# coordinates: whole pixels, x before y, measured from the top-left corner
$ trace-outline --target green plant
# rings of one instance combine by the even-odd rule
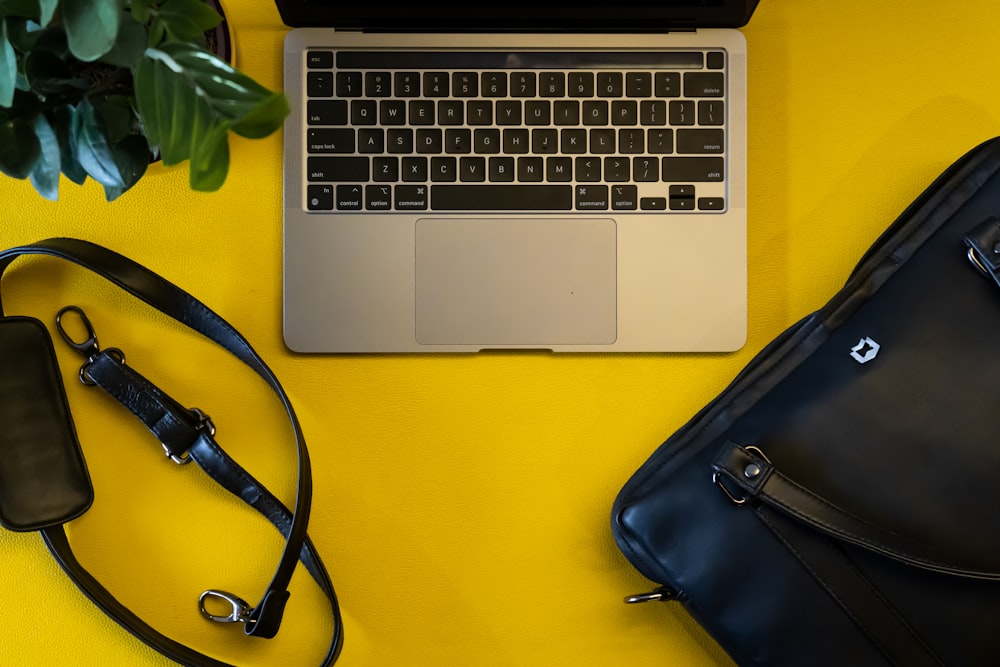
[[[289,110],[284,94],[268,90],[211,52],[206,34],[221,23],[223,17],[203,0],[0,0],[0,171],[17,179],[29,178],[42,197],[57,199],[61,173],[79,185],[89,176],[103,185],[108,202],[118,197],[139,181],[151,160],[159,159],[168,166],[188,161],[191,188],[200,191],[214,191],[224,183],[229,167],[228,131],[250,138],[262,138],[278,130]]]

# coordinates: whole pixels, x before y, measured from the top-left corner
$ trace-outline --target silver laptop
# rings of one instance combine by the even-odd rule
[[[283,276],[283,332],[290,350],[311,353],[439,353],[503,349],[566,352],[716,352],[740,349],[746,338],[746,45],[741,32],[758,0],[701,0],[567,5],[516,1],[470,8],[450,4],[276,0],[288,27],[284,53],[284,88],[292,107],[284,129]]]

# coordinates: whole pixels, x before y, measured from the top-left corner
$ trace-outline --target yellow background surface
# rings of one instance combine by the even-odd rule
[[[619,553],[609,529],[610,507],[618,490],[656,447],[718,393],[761,347],[799,318],[823,304],[841,285],[862,253],[920,191],[956,158],[1000,130],[999,4],[993,1],[764,0],[745,31],[749,50],[749,339],[743,351],[719,355],[554,355],[539,353],[425,356],[297,356],[284,349],[280,328],[280,133],[261,141],[233,140],[231,176],[219,193],[190,193],[185,169],[154,168],[131,192],[109,205],[94,182],[80,188],[64,180],[59,203],[41,200],[26,182],[0,180],[3,248],[58,235],[88,239],[124,253],[191,292],[235,325],[265,358],[289,392],[303,426],[313,461],[315,495],[310,530],[340,596],[347,631],[342,667],[428,666],[527,667],[642,664],[699,667],[730,664],[725,656],[676,604],[625,606],[622,597],[652,588]],[[281,632],[275,640],[246,639],[239,628],[209,624],[198,616],[196,598],[204,588],[225,588],[255,602],[271,576],[283,543],[269,525],[193,467],[172,466],[144,428],[107,397],[76,382],[77,357],[56,341],[69,397],[96,490],[94,507],[68,529],[79,558],[119,599],[160,630],[195,648],[240,665],[315,665],[323,655],[331,629],[324,601],[299,567]],[[19,260],[3,279],[4,311],[52,320],[57,308],[73,302],[88,311],[103,345],[123,347],[129,362],[187,405],[203,407],[215,420],[221,445],[288,502],[296,476],[291,436],[280,407],[266,386],[225,352],[91,275],[52,259]],[[169,665],[99,612],[58,569],[37,535],[0,531],[1,665]],[[269,0],[228,0],[227,11],[236,32],[236,64],[267,85],[280,88],[283,25]]]

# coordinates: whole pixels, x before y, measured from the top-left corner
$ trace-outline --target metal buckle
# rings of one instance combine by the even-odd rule
[[[249,620],[252,609],[248,603],[237,596],[227,592],[215,589],[211,589],[203,592],[199,598],[199,608],[203,616],[209,620],[222,623],[245,623]],[[211,614],[206,607],[206,600],[219,600],[229,605],[231,613],[224,615]]]
[[[216,428],[213,421],[202,409],[196,408],[189,408],[188,412],[197,419],[198,423],[196,427],[197,430],[205,431],[210,438],[216,434]],[[185,465],[191,462],[191,456],[186,452],[180,455],[172,453],[166,444],[162,444],[166,456],[175,463],[179,465]]]
[[[749,495],[738,497],[731,492],[721,478],[720,471],[717,470],[713,472],[712,481],[734,505],[741,506],[748,502]],[[771,462],[761,449],[752,445],[747,445],[743,449],[753,453],[771,466]],[[758,476],[761,471],[760,466],[754,463],[749,465],[744,471],[744,475],[749,479]]]

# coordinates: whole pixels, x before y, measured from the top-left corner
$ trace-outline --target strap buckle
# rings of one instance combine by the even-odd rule
[[[210,416],[198,407],[192,407],[187,410],[197,421],[196,430],[203,431],[210,437],[214,436],[216,432],[216,428]],[[191,456],[186,451],[178,455],[172,452],[166,443],[161,443],[166,456],[176,464],[181,465],[185,465],[191,462]]]
[[[245,623],[249,620],[252,609],[248,603],[236,595],[217,589],[210,589],[203,592],[199,598],[199,609],[205,618],[212,621],[222,623]],[[214,600],[229,604],[230,612],[224,615],[211,613],[207,608],[206,603]]]

